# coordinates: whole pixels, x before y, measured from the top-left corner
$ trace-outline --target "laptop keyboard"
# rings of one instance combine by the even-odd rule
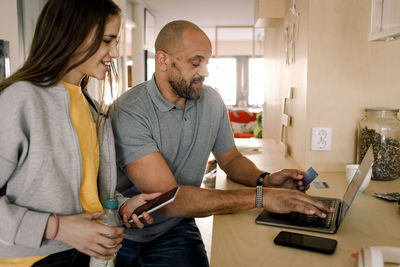
[[[323,218],[321,218],[316,215],[309,215],[301,213],[293,212],[291,215],[290,222],[294,225],[305,226],[309,226],[325,228],[330,228],[331,224],[332,224],[332,220],[334,213],[327,213],[327,217]],[[326,205],[331,207],[333,206],[335,201],[331,199],[318,199]]]

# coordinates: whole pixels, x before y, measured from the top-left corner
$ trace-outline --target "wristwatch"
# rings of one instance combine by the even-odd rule
[[[256,195],[256,208],[262,208],[263,206],[263,183],[265,176],[269,175],[269,173],[268,172],[264,172],[257,178]]]

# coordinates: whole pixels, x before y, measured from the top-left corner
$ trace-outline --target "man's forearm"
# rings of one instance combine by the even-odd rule
[[[161,210],[166,216],[173,217],[204,217],[212,215],[224,214],[237,212],[251,209],[255,207],[255,199],[256,193],[255,189],[222,190],[214,190],[199,188],[191,186],[181,186],[181,187],[176,200]]]
[[[245,185],[253,187],[256,186],[256,182],[258,177],[263,171],[257,168],[257,166],[250,160],[241,154],[236,157],[225,166],[220,166],[227,174],[230,179]]]

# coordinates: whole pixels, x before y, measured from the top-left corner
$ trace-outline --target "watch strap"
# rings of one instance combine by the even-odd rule
[[[257,178],[256,195],[256,208],[262,208],[263,206],[263,182],[265,177],[269,174],[268,172],[264,172]]]

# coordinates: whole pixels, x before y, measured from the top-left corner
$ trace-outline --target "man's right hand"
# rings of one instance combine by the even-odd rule
[[[312,215],[314,214],[322,218],[325,218],[327,212],[333,212],[333,209],[327,206],[321,202],[312,197],[307,195],[301,191],[295,190],[275,188],[263,188],[263,205],[265,209],[271,212],[280,213],[284,213],[297,212]]]
[[[143,193],[132,197],[129,199],[121,206],[120,211],[121,218],[122,218],[124,223],[127,228],[131,228],[132,226],[130,222],[129,224],[129,220],[132,219],[133,223],[132,224],[139,228],[143,228],[144,226],[143,222],[142,222],[134,212],[135,209],[151,200],[161,195],[161,193],[157,192],[159,193],[145,194]],[[149,213],[145,212],[143,212],[143,218],[146,222],[148,224],[152,224],[154,220],[153,219]]]

